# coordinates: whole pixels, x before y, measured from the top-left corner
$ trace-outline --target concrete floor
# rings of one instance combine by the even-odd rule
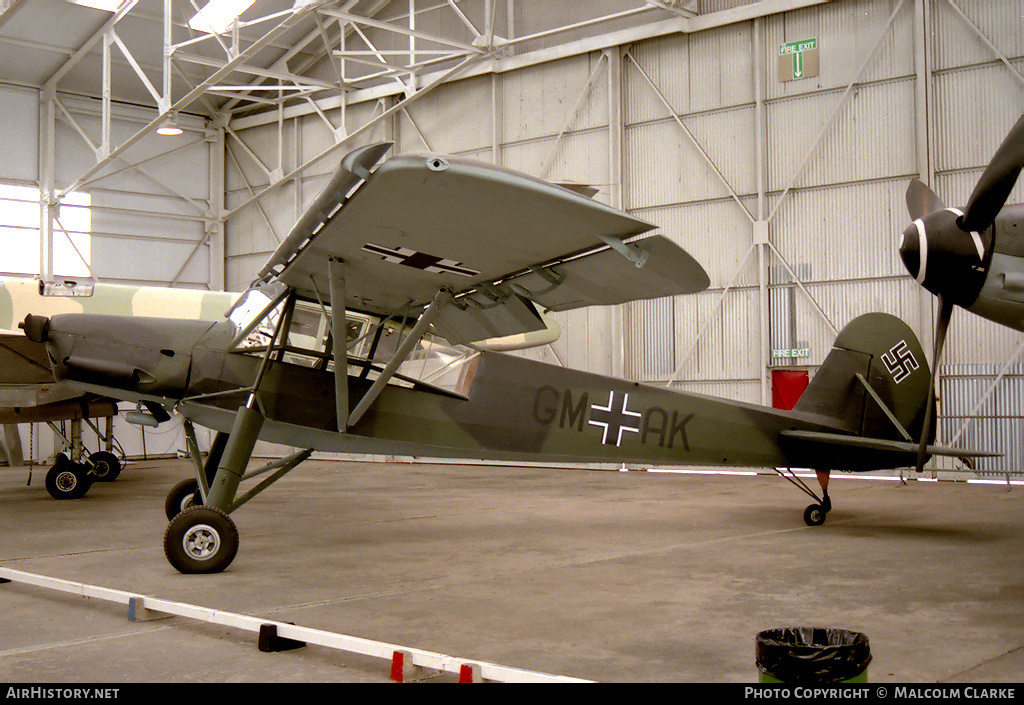
[[[47,496],[39,469],[27,488],[25,468],[0,469],[0,566],[514,667],[601,681],[757,682],[754,649],[757,632],[781,626],[824,626],[863,632],[871,642],[871,682],[1016,682],[1024,673],[1024,489],[948,482],[896,484],[836,475],[830,488],[835,507],[824,527],[806,527],[800,517],[808,499],[776,476],[736,477],[534,468],[309,461],[233,515],[242,536],[239,555],[224,574],[181,576],[163,558],[163,497],[172,484],[190,473],[185,460],[132,463],[115,483],[97,483],[83,500],[58,502]],[[123,607],[9,582],[0,586],[0,682],[386,682],[390,663],[313,646],[274,654],[258,652],[253,635],[178,617],[151,622],[128,622]]]

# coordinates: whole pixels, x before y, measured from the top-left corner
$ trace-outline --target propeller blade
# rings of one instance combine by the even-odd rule
[[[1011,130],[995,154],[979,180],[958,223],[959,227],[966,232],[982,232],[990,226],[1005,203],[1016,182],[1024,163],[1024,115],[1022,115]]]
[[[924,422],[922,428],[915,471],[921,472],[925,463],[926,449],[935,408],[935,383],[938,366],[954,304],[948,298],[938,295],[939,309],[938,319],[936,325],[933,359],[929,383],[929,393],[927,401]]]
[[[907,208],[912,220],[916,220],[932,212],[944,209],[946,207],[942,200],[920,179],[914,178],[909,184],[906,195]]]

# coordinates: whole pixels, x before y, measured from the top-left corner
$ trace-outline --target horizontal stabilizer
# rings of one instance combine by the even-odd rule
[[[915,457],[918,451],[918,442],[894,440],[820,432],[792,430],[783,430],[780,435],[794,440],[879,451],[907,453]],[[930,455],[934,455],[960,458],[971,457],[997,457],[1002,454],[992,452],[944,447],[929,445],[926,452]]]

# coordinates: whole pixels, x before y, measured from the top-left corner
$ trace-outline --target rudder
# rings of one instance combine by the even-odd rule
[[[903,435],[858,378],[858,374],[867,382],[910,437],[916,441],[920,437],[930,386],[930,371],[923,349],[911,328],[897,317],[884,313],[869,313],[856,318],[844,327],[835,340],[833,348],[797,403],[795,411],[824,415],[846,431],[862,436],[885,439],[905,440]],[[934,422],[927,437],[934,439]]]

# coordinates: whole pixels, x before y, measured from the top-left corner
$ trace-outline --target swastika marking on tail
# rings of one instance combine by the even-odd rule
[[[892,376],[894,381],[898,384],[910,376],[913,371],[919,369],[920,365],[909,348],[905,340],[901,340],[886,353],[882,354],[881,358],[888,371]]]

